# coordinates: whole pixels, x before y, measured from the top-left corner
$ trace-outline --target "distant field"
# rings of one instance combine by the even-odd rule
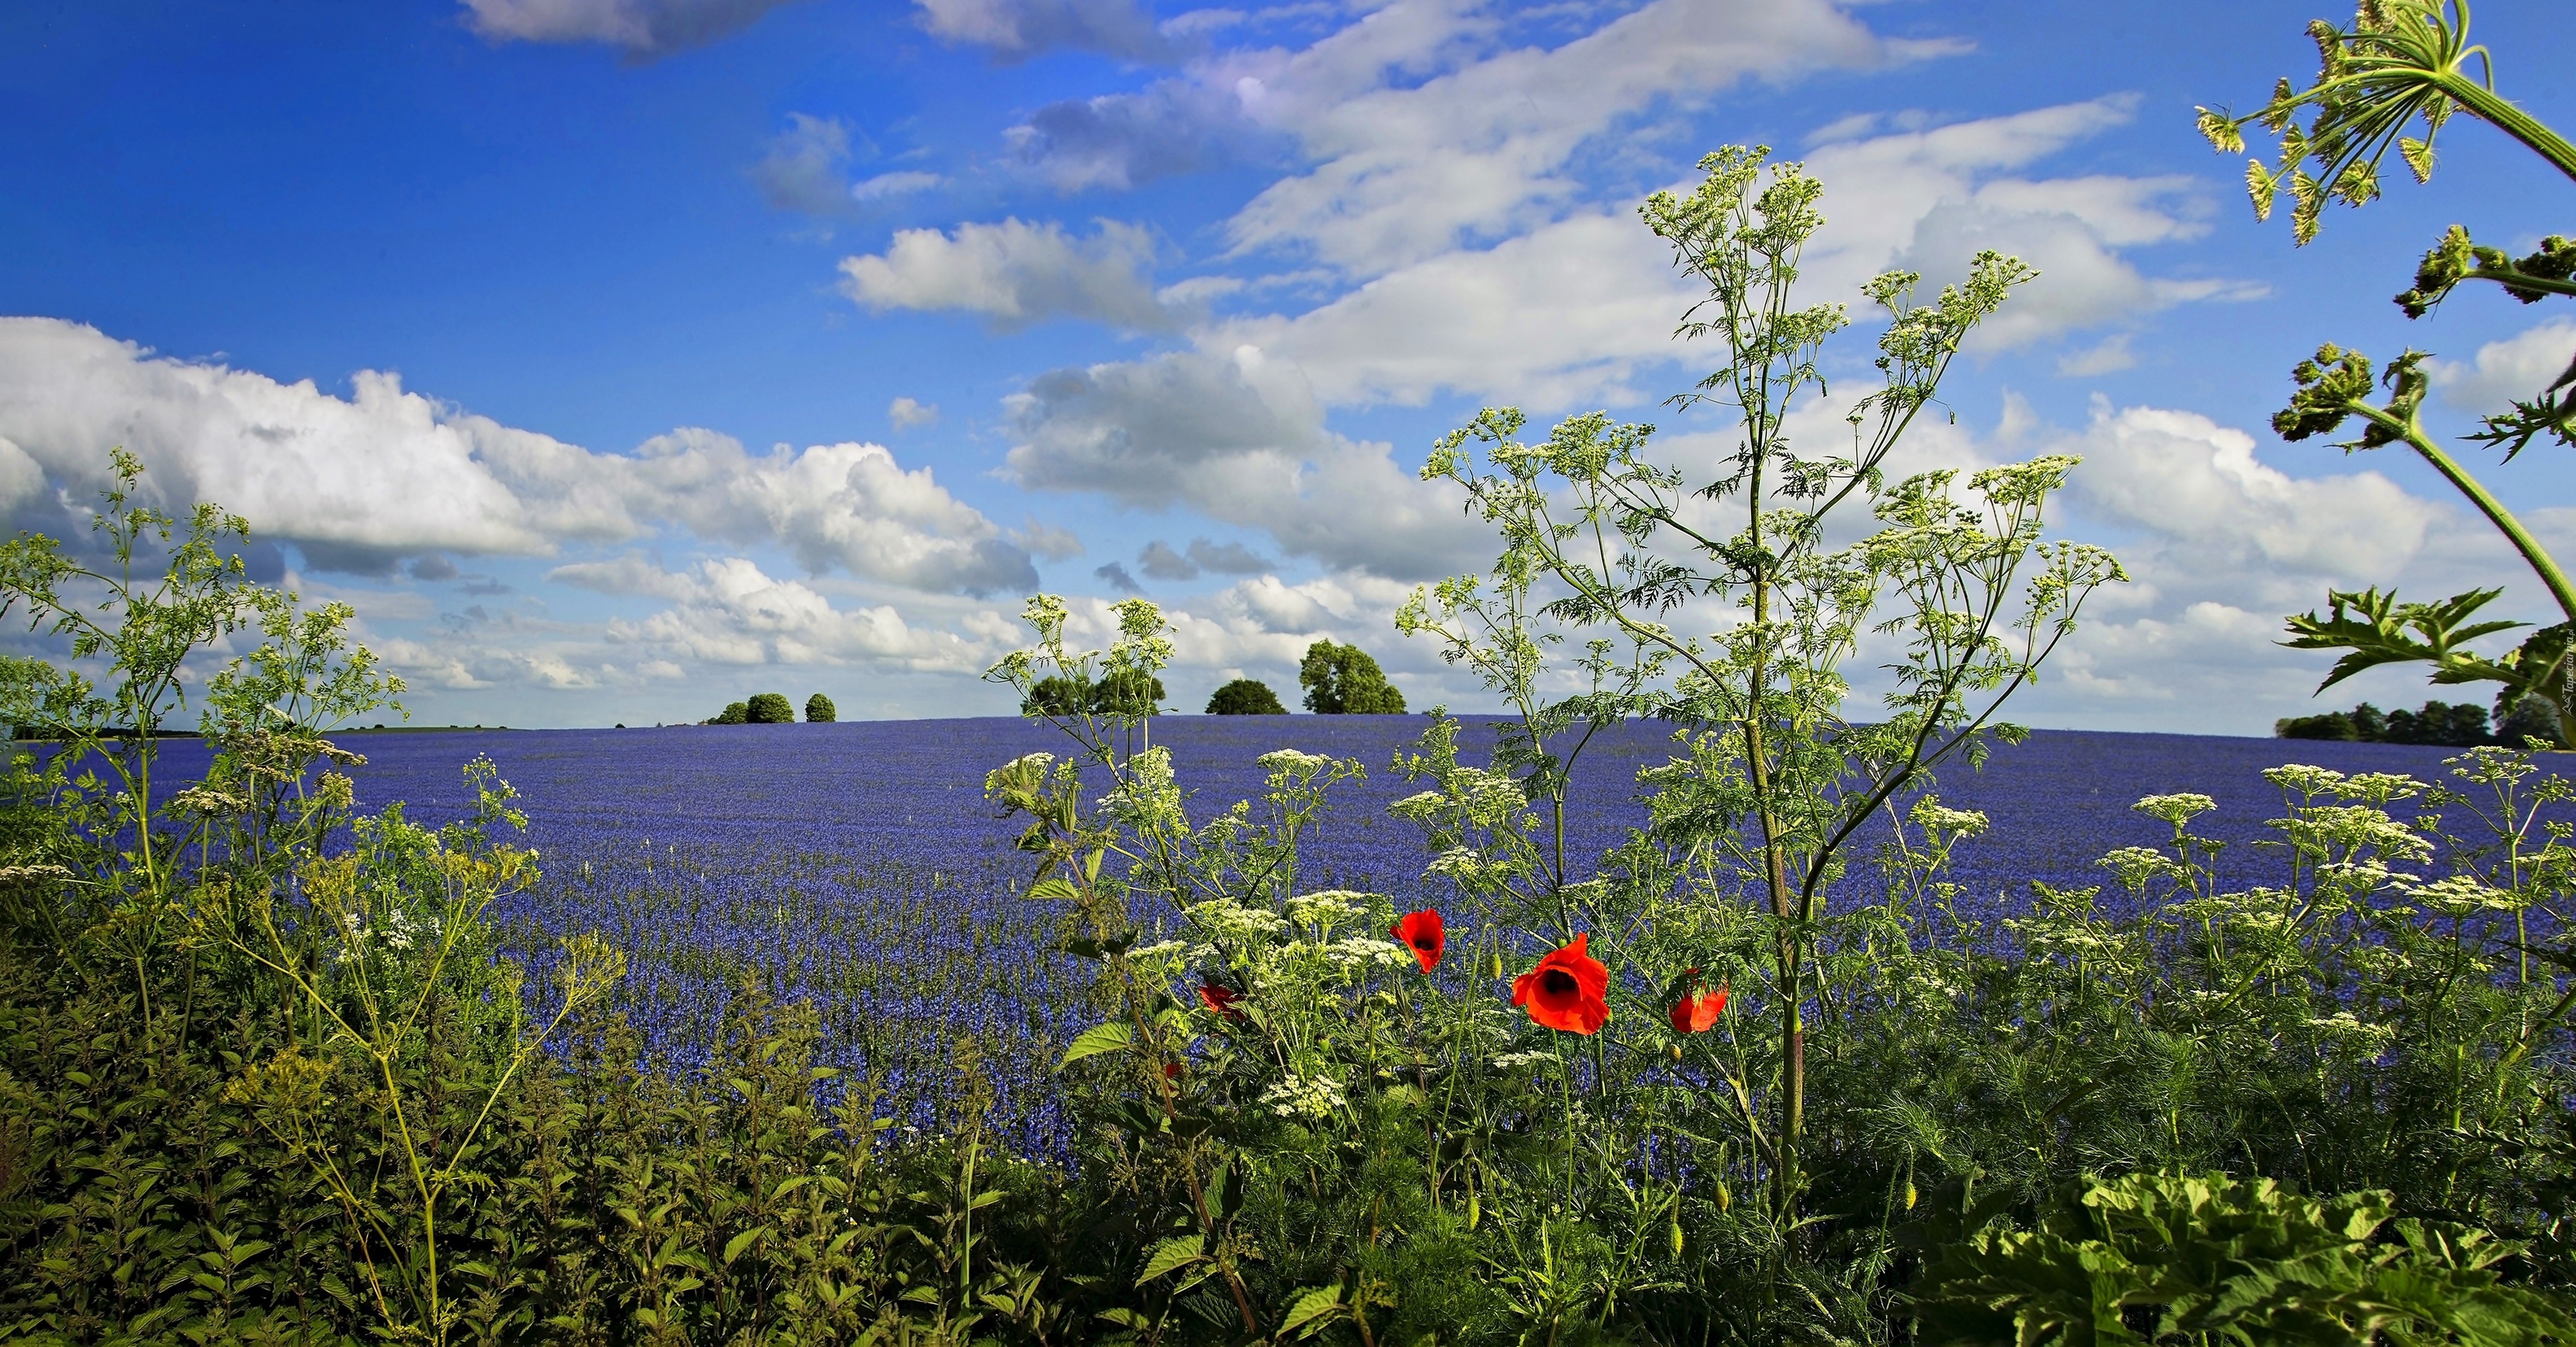
[[[1009,718],[807,725],[361,736],[360,804],[373,809],[400,799],[424,823],[456,816],[466,805],[458,767],[486,753],[523,795],[546,880],[507,915],[516,941],[540,967],[553,934],[601,928],[630,952],[625,1007],[658,1051],[684,1061],[706,1050],[733,989],[748,972],[783,997],[811,997],[823,1013],[829,1057],[855,1070],[882,1070],[899,1109],[927,1124],[955,1035],[975,1032],[1003,1071],[1001,1109],[1025,1145],[1048,1146],[1061,1136],[1057,1102],[1045,1067],[1088,1016],[1084,993],[1094,966],[1054,953],[1055,913],[1019,901],[1028,868],[980,793],[984,770],[1025,752],[1065,746],[1055,731]],[[1958,876],[1992,907],[2011,907],[2034,878],[2067,887],[2104,883],[2094,859],[2114,847],[2159,842],[2163,826],[2128,810],[2141,794],[2197,789],[2221,803],[2202,831],[2229,840],[2223,871],[2231,885],[2262,883],[2272,870],[2258,843],[2280,800],[2259,771],[2286,762],[2437,777],[2448,750],[2415,746],[2164,735],[2038,732],[2026,746],[1999,749],[1983,774],[1956,768],[1939,786],[1946,803],[1988,811],[1994,831],[1962,851]],[[1435,902],[1442,896],[1418,877],[1426,857],[1412,828],[1385,817],[1384,805],[1415,790],[1386,769],[1425,717],[1176,717],[1153,725],[1203,814],[1258,790],[1257,754],[1285,746],[1360,759],[1369,777],[1345,788],[1305,858],[1298,888],[1352,887]],[[1639,817],[1630,795],[1635,769],[1666,754],[1666,731],[1640,724],[1605,737],[1579,767],[1570,822],[1577,856],[1597,855]],[[1491,743],[1490,719],[1471,718],[1472,761]],[[178,765],[202,758],[201,745],[173,744]]]

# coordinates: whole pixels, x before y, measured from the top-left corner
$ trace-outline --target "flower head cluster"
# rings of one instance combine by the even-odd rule
[[[1324,1077],[1290,1074],[1264,1093],[1261,1101],[1279,1116],[1321,1119],[1329,1116],[1343,1105],[1345,1097],[1341,1083]]]

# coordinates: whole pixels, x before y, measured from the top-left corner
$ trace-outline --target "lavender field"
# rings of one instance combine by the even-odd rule
[[[666,1060],[689,1061],[708,1051],[729,1001],[748,977],[783,999],[810,998],[822,1017],[827,1058],[858,1073],[880,1072],[895,1112],[925,1126],[946,1079],[954,1039],[971,1032],[983,1042],[1010,1130],[1033,1152],[1061,1146],[1061,1119],[1047,1069],[1070,1036],[1097,1017],[1084,1003],[1095,966],[1055,953],[1056,914],[1017,899],[1029,876],[1006,823],[980,797],[984,770],[1025,752],[1066,746],[1053,730],[1010,719],[616,730],[352,735],[344,741],[371,759],[358,775],[362,808],[402,801],[425,823],[457,816],[467,807],[458,767],[478,753],[490,756],[522,794],[546,878],[502,915],[516,947],[540,967],[555,934],[597,928],[628,951],[623,1010]],[[1988,811],[1993,832],[1964,850],[1959,873],[1982,903],[2009,909],[2034,879],[2064,886],[2105,882],[2092,860],[2114,847],[2160,842],[2163,827],[2127,808],[2144,794],[2196,789],[2220,800],[2201,831],[2229,840],[2221,875],[2233,885],[2263,882],[2269,860],[2255,846],[2281,801],[2258,773],[2286,761],[2439,778],[2447,750],[2409,746],[2142,734],[2039,732],[2023,746],[1999,748],[1983,773],[1956,768],[1939,785],[1946,803]],[[1427,722],[1421,717],[1171,717],[1153,725],[1201,814],[1258,792],[1257,754],[1284,746],[1360,759],[1369,777],[1345,788],[1304,859],[1299,888],[1349,887],[1438,902],[1418,836],[1383,808],[1412,790],[1387,765]],[[1571,831],[1577,856],[1597,855],[1639,817],[1630,786],[1636,769],[1667,751],[1664,729],[1637,724],[1597,742],[1578,769]],[[1492,721],[1470,717],[1468,760],[1481,762]]]

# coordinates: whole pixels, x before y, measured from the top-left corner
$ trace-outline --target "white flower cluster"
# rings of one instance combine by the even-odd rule
[[[2375,1051],[2394,1038],[2396,1031],[2394,1026],[2365,1023],[2359,1020],[2350,1011],[2339,1011],[2332,1015],[2308,1018],[2307,1025],[2325,1037],[2341,1039],[2357,1047]]]
[[[1044,772],[1055,760],[1055,755],[1050,752],[1041,751],[1024,755],[1005,764],[1000,770],[1007,772],[1025,767],[1036,772]]]
[[[2462,917],[2479,910],[2513,912],[2529,906],[2528,901],[2510,891],[2498,890],[2471,875],[2455,875],[2407,889],[2408,897],[2443,916]]]
[[[2152,848],[2133,846],[2114,850],[2098,859],[2096,864],[2111,869],[2123,887],[2132,890],[2142,889],[2148,880],[2158,877],[2183,877],[2185,873],[2181,866],[2163,853]]]
[[[2217,802],[2208,795],[2196,793],[2171,793],[2144,796],[2132,805],[2133,810],[2169,823],[2178,828],[2187,823],[2191,817],[2217,809]]]
[[[1339,1082],[1323,1077],[1310,1077],[1291,1074],[1265,1092],[1261,1101],[1279,1116],[1321,1119],[1329,1116],[1344,1104],[1344,1092]]]
[[[1488,867],[1475,850],[1462,846],[1449,849],[1433,860],[1426,868],[1425,876],[1447,878],[1463,883],[1472,883],[1483,875]]]
[[[1290,748],[1282,748],[1261,755],[1255,759],[1257,765],[1270,772],[1290,772],[1310,776],[1328,766],[1334,761],[1329,755],[1308,753]]]
[[[1388,807],[1388,812],[1395,817],[1417,822],[1428,820],[1450,803],[1448,795],[1440,791],[1424,791],[1395,802]]]
[[[1519,1068],[1540,1066],[1555,1067],[1561,1066],[1560,1060],[1554,1053],[1547,1051],[1520,1051],[1499,1055],[1491,1059],[1491,1065],[1497,1070],[1510,1070]]]
[[[1284,929],[1285,923],[1278,914],[1263,908],[1249,907],[1229,897],[1221,897],[1190,906],[1185,911],[1190,920],[1202,931],[1214,939],[1237,940],[1276,935]]]
[[[1166,821],[1178,820],[1180,796],[1168,750],[1157,746],[1137,754],[1128,762],[1126,780],[1098,800],[1101,811],[1113,820],[1146,829]]]
[[[1354,936],[1344,938],[1322,948],[1326,957],[1343,968],[1364,968],[1371,965],[1400,966],[1413,962],[1413,956],[1405,946],[1385,940]]]
[[[1329,929],[1344,923],[1359,915],[1367,909],[1371,895],[1345,890],[1325,890],[1290,898],[1285,905],[1288,919],[1298,924]]]
[[[1988,818],[1982,811],[1954,809],[1940,804],[1936,796],[1925,795],[1908,812],[1909,820],[1928,831],[1965,837],[1975,837],[1983,834],[1989,826]]]

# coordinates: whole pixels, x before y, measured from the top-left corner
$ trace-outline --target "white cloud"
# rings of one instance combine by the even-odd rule
[[[848,194],[853,200],[864,202],[883,200],[924,191],[941,185],[944,180],[939,174],[919,171],[895,171],[873,176],[853,183]]]
[[[1419,403],[1453,392],[1550,411],[1585,403],[1627,403],[1646,397],[1634,374],[1695,355],[1670,336],[1678,316],[1699,296],[1671,266],[1668,249],[1637,221],[1632,201],[1611,210],[1581,210],[1487,248],[1451,250],[1396,269],[1302,314],[1234,317],[1193,332],[1203,351],[1225,352],[1248,344],[1300,368],[1326,404]],[[2142,276],[2118,249],[2196,237],[2204,203],[2183,179],[2004,177],[2130,116],[2128,100],[2111,99],[1829,145],[1808,161],[1823,185],[1827,225],[1804,258],[1805,301],[1860,303],[1859,284],[1884,270],[1906,266],[1927,272],[1926,291],[1958,276],[1981,247],[2018,253],[2043,271],[1978,339],[1986,346],[2023,344],[2124,321],[2187,299],[2241,298],[2248,290],[2218,280],[2174,281]],[[2126,333],[2117,331],[2061,360],[2062,371],[2076,377],[2109,373],[2131,361]]]
[[[1826,0],[1653,0],[1554,50],[1530,46],[1484,55],[1491,20],[1470,6],[1429,0],[1398,0],[1291,58],[1243,58],[1202,72],[1201,83],[1229,86],[1251,120],[1292,133],[1315,168],[1272,184],[1233,218],[1228,231],[1238,250],[1282,247],[1308,253],[1354,274],[1373,275],[1449,250],[1465,239],[1499,237],[1544,221],[1582,192],[1566,171],[1580,149],[1649,109],[1695,107],[1747,78],[1781,82],[1819,69],[1876,67],[1924,50],[1883,41]]]
[[[790,112],[788,128],[771,140],[762,158],[748,173],[770,207],[826,216],[847,208],[850,199],[845,170],[851,154],[850,127],[846,122]]]
[[[649,440],[625,463],[660,516],[680,523],[701,537],[740,543],[776,541],[815,575],[837,567],[929,592],[1026,592],[1037,580],[1026,553],[985,516],[940,488],[928,467],[907,471],[879,444],[845,443],[750,455],[734,440],[705,430],[681,430]]]
[[[2501,582],[2511,591],[2499,612],[2528,612],[2520,597],[2546,602],[2490,528],[2449,501],[2420,498],[2371,469],[2296,477],[2259,458],[2256,437],[2193,412],[2145,407],[2113,408],[2098,401],[2090,423],[2075,432],[2025,426],[2014,452],[2067,452],[2084,457],[2066,492],[2073,514],[2059,529],[2112,547],[2134,579],[2097,594],[2080,629],[2015,714],[2054,724],[2070,719],[2106,728],[2167,729],[2183,718],[2198,732],[2265,734],[2274,719],[2359,700],[2483,699],[2489,690],[2440,691],[2424,687],[2420,669],[2372,674],[2317,701],[2311,697],[2333,656],[2282,649],[2283,615],[2318,607],[2328,587],[2399,586],[2408,597],[2428,598]]]
[[[1149,230],[1104,219],[1090,239],[1075,238],[1055,223],[1029,224],[1012,217],[998,224],[963,224],[951,234],[932,229],[898,231],[886,253],[843,258],[844,294],[869,310],[964,311],[985,314],[998,328],[1013,329],[1054,317],[1088,319],[1140,331],[1169,329],[1175,320],[1155,296],[1148,277],[1158,248]]]
[[[463,0],[474,29],[490,39],[557,43],[599,43],[622,48],[631,60],[649,60],[715,41],[754,23],[770,10],[794,0]]]
[[[909,397],[897,397],[889,404],[887,416],[891,424],[899,431],[934,424],[939,420],[939,407],[935,404],[926,404]]]
[[[1381,402],[1419,404],[1446,390],[1464,391],[1532,407],[1556,408],[1591,399],[1633,400],[1627,378],[1641,363],[1666,361],[1682,354],[1670,336],[1675,319],[1696,297],[1677,281],[1665,248],[1631,215],[1584,213],[1482,251],[1451,252],[1408,266],[1303,314],[1237,319],[1216,324],[1198,336],[1205,348],[1222,351],[1249,344],[1298,366],[1329,405]]]
[[[2128,320],[2177,303],[2258,297],[2261,285],[2204,278],[2182,280],[2146,277],[2119,250],[2199,238],[2212,206],[2195,179],[2173,176],[2135,178],[2099,175],[2053,179],[2008,176],[2133,119],[2138,101],[2130,95],[2117,96],[1825,145],[1807,155],[1808,170],[1824,185],[1827,226],[1805,256],[1803,268],[1815,298],[1848,296],[1865,279],[1888,268],[1920,271],[1929,287],[1961,278],[1974,252],[1987,248],[2017,256],[2041,271],[1975,339],[1985,349],[2025,345],[2075,330]]]
[[[1054,49],[1088,50],[1130,61],[1157,62],[1172,58],[1173,42],[1157,29],[1149,13],[1132,0],[916,0],[923,29],[942,39],[987,47],[997,61],[1014,62]]]
[[[2473,414],[2486,415],[2504,412],[2514,400],[2530,400],[2567,372],[2576,356],[2576,320],[2558,318],[2540,323],[2512,337],[2481,346],[2470,363],[2434,361],[2429,368],[2443,403]]]
[[[975,593],[1024,588],[1035,579],[1028,557],[999,527],[937,486],[928,468],[905,471],[881,445],[841,444],[749,455],[729,437],[694,429],[654,438],[632,455],[601,454],[405,392],[393,373],[359,372],[348,399],[223,366],[166,359],[83,326],[50,319],[0,318],[0,492],[19,492],[0,504],[35,509],[37,472],[86,502],[103,479],[108,447],[122,444],[148,465],[147,489],[171,501],[212,500],[246,516],[261,536],[292,542],[324,568],[387,571],[397,559],[439,552],[543,557],[565,542],[629,540],[674,523],[727,542],[778,542],[817,573],[830,568],[917,588]]]
[[[1357,443],[1323,429],[1321,407],[1300,375],[1247,347],[1226,358],[1187,353],[1049,372],[1006,401],[1017,443],[1006,457],[1006,469],[1020,485],[1041,490],[1102,493],[1139,510],[1191,507],[1217,520],[1267,530],[1287,552],[1388,576],[1418,578],[1449,574],[1486,541],[1481,529],[1464,521],[1452,490],[1419,481],[1394,463],[1388,445]]]
[[[921,672],[972,673],[984,667],[987,651],[953,633],[914,627],[890,604],[851,610],[836,609],[823,593],[795,581],[770,577],[749,559],[734,557],[706,561],[656,584],[652,591],[672,600],[672,606],[639,622],[613,620],[606,629],[610,642],[643,647],[660,659],[718,665],[871,663]]]
[[[2137,361],[2130,347],[2131,333],[2118,332],[2090,347],[2066,353],[2056,362],[2057,373],[2072,377],[2091,377],[2132,368]]]

